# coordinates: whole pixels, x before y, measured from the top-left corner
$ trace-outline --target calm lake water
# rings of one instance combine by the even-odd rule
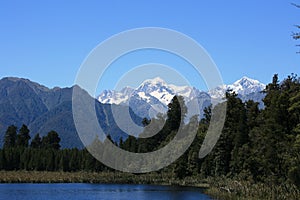
[[[130,185],[108,184],[34,184],[29,184],[0,184],[0,200],[18,200],[22,199],[27,200],[83,200],[97,199],[106,200],[204,200],[211,199],[206,195],[202,194],[200,189],[195,188],[181,187],[164,186],[142,185]]]

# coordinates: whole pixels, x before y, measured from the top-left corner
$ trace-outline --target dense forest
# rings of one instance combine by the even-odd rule
[[[195,175],[203,178],[224,176],[230,178],[237,177],[255,182],[265,182],[277,184],[290,183],[300,186],[300,80],[297,76],[293,74],[280,82],[277,73],[273,78],[272,83],[268,84],[264,92],[266,95],[263,101],[265,106],[264,109],[260,110],[257,102],[250,100],[246,102],[242,102],[234,92],[228,91],[226,94],[227,110],[225,124],[221,136],[213,150],[208,156],[203,159],[198,159],[198,153],[207,130],[209,124],[212,107],[205,109],[204,118],[200,121],[198,133],[193,143],[187,152],[183,156],[170,166],[163,170],[172,170],[176,174],[178,178]],[[165,145],[172,135],[176,133],[180,119],[173,117],[181,114],[173,114],[179,112],[177,108],[176,99],[175,97],[169,106],[168,119],[164,128],[150,140],[129,137],[121,146],[126,149],[137,152],[149,151],[155,149],[154,144],[158,145],[158,147]]]
[[[189,176],[204,179],[208,177],[215,177],[238,178],[256,183],[268,183],[277,184],[288,183],[300,188],[300,79],[293,74],[280,82],[278,76],[274,74],[272,82],[267,85],[264,91],[266,95],[264,99],[264,109],[259,109],[258,103],[251,100],[244,102],[232,91],[226,91],[227,112],[225,124],[219,140],[211,153],[203,159],[199,159],[198,154],[209,124],[213,107],[209,107],[204,110],[204,118],[200,120],[196,137],[189,149],[175,162],[157,173],[166,172],[174,174],[175,178],[182,179]],[[0,152],[0,170],[66,171],[70,172],[79,171],[87,171],[100,172],[113,170],[105,166],[88,153],[87,149],[61,149],[59,144],[60,140],[59,134],[52,130],[42,138],[37,134],[31,139],[26,124],[19,129],[12,125],[7,128],[4,140],[4,145]],[[180,104],[183,98],[175,96],[169,106],[165,125],[155,136],[146,139],[129,136],[126,140],[115,142],[119,147],[132,152],[149,152],[165,146],[175,135],[186,111]],[[150,121],[154,123],[164,119],[161,115],[154,119],[144,119],[143,123],[146,128]]]
[[[29,134],[29,130],[26,125],[23,125],[17,134],[17,127],[12,125],[7,128],[4,140],[5,142],[3,147],[0,151],[0,170],[26,170],[49,171],[82,171],[80,170],[89,171],[101,171],[107,168],[88,153],[86,149],[80,150],[76,148],[72,149],[60,149],[60,137],[55,131],[51,131],[45,136],[41,138],[39,134],[36,134],[29,144],[30,137]]]

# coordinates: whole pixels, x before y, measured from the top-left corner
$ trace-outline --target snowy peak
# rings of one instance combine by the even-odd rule
[[[235,88],[241,87],[243,89],[251,88],[255,87],[259,88],[257,87],[265,87],[265,85],[256,80],[249,78],[244,76],[244,77],[237,81],[233,83],[232,87],[237,87]]]
[[[157,78],[145,80],[136,90],[136,91],[143,92],[147,94],[149,94],[155,91],[164,92],[170,92],[172,91],[167,91],[168,89],[168,84],[163,80],[159,77],[155,77]]]
[[[212,98],[222,98],[227,90],[231,90],[238,94],[238,95],[242,96],[246,95],[250,95],[252,93],[257,93],[262,91],[265,89],[265,85],[261,83],[257,80],[249,78],[245,76],[240,79],[234,82],[233,84],[229,85],[225,85],[219,86],[216,88],[210,91],[209,92]]]
[[[209,105],[213,102],[223,99],[227,90],[231,90],[235,92],[244,100],[252,99],[254,100],[261,101],[262,97],[259,92],[265,89],[265,85],[256,80],[247,77],[243,77],[235,82],[231,85],[222,85],[214,89],[207,92],[201,91],[194,87],[188,86],[178,86],[166,83],[163,79],[157,77],[152,79],[148,79],[142,82],[137,88],[125,87],[120,91],[110,90],[105,90],[99,95],[98,99],[101,103],[129,105],[137,115],[144,117],[149,116],[148,112],[152,112],[154,117],[159,112],[163,113],[167,111],[167,106],[175,95],[180,95],[184,97],[186,103],[188,104],[194,100],[196,100],[201,104],[201,109]]]
[[[249,78],[244,76],[244,77],[230,85],[228,87],[238,94],[243,95],[247,95],[252,93],[259,92],[265,89],[265,85],[256,80]]]
[[[140,86],[135,89],[128,87],[123,88],[121,91],[109,90],[111,91],[105,90],[99,95],[98,100],[103,103],[116,104],[128,104],[131,98],[138,98],[149,103],[152,101],[158,101],[164,105],[168,105],[171,101],[174,95],[180,95],[188,99],[192,99],[196,97],[201,92],[197,89],[193,87],[187,86],[176,86],[171,84],[167,84],[164,80],[159,77],[152,79],[148,79],[143,82]]]
[[[127,95],[117,91],[111,90],[104,90],[98,97],[98,101],[102,103],[109,104],[121,104],[128,99]]]
[[[155,85],[166,84],[166,83],[163,79],[159,77],[156,77],[152,79],[148,79],[144,81],[141,85]]]
[[[144,117],[151,117],[156,116],[157,113],[165,113],[167,110],[167,106],[171,101],[175,95],[179,95],[183,96],[186,102],[190,102],[193,100],[197,100],[201,97],[202,98],[201,103],[205,102],[205,106],[208,106],[210,103],[210,98],[208,94],[200,91],[194,87],[186,86],[176,86],[172,84],[169,84],[159,77],[143,81],[140,86],[134,89],[130,87],[125,87],[120,91],[110,90],[106,90],[101,93],[98,97],[98,99],[101,103],[129,105],[137,115]]]
[[[157,77],[153,79],[148,79],[142,82],[142,84],[136,89],[139,89],[147,87],[147,88],[152,87],[156,88],[159,87],[167,85],[167,84],[164,80],[159,77]]]

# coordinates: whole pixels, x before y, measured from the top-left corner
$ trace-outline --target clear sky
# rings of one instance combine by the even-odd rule
[[[0,77],[13,76],[28,78],[49,87],[59,86],[64,87],[73,85],[79,67],[91,50],[101,42],[113,35],[129,29],[144,27],[160,27],[172,29],[183,33],[194,39],[205,48],[217,65],[225,83],[232,83],[243,76],[247,76],[259,80],[264,83],[268,83],[274,73],[278,73],[281,78],[286,76],[293,72],[299,74],[300,54],[296,54],[297,49],[296,42],[291,37],[292,32],[298,30],[292,25],[300,24],[300,10],[292,6],[289,1],[281,0],[276,1],[262,0],[253,0],[249,1],[233,0],[224,1],[218,0],[185,1],[165,0],[137,0],[77,1],[73,0],[17,1],[13,0],[9,1],[1,0],[0,5]],[[115,70],[107,74],[107,81],[100,84],[99,89],[112,89],[122,74],[118,68],[131,62],[131,66],[141,65],[145,62],[162,62],[169,59],[168,55],[160,54],[156,52],[143,52],[143,54],[129,60],[130,55],[124,63],[116,62]],[[176,58],[171,62],[165,64],[170,64],[175,70],[179,70],[180,60],[176,65]]]

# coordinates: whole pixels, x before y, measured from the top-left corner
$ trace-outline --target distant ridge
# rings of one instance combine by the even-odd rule
[[[258,102],[263,106],[262,101],[264,94],[260,93],[265,89],[265,85],[256,80],[254,80],[245,76],[230,85],[223,85],[207,92],[201,91],[195,87],[187,86],[175,86],[175,85],[166,83],[162,78],[158,77],[146,80],[139,86],[137,88],[125,87],[120,91],[110,90],[104,90],[98,97],[99,102],[108,104],[125,105],[130,106],[136,114],[142,117],[153,117],[159,113],[164,113],[167,111],[167,107],[174,95],[180,95],[184,97],[187,104],[193,100],[197,99],[200,111],[201,111],[210,104],[215,99],[220,99],[224,97],[224,92],[227,90],[232,90],[237,93],[240,98],[245,101],[251,99]]]

